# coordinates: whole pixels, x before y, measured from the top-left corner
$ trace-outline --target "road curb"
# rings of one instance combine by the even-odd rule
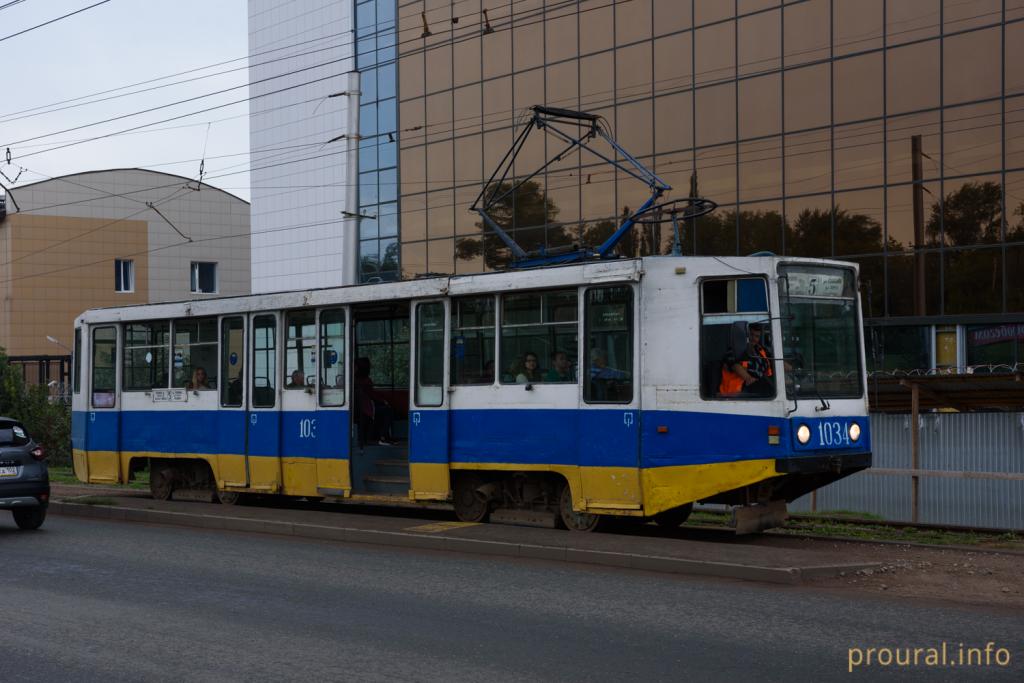
[[[736,579],[780,584],[795,585],[806,579],[832,576],[861,569],[881,567],[879,563],[831,565],[820,565],[808,567],[773,567],[574,548],[416,534],[399,531],[387,531],[224,516],[187,513],[57,501],[52,501],[49,506],[49,513],[87,518],[256,533],[268,533],[314,539],[417,549],[568,562],[678,574]]]

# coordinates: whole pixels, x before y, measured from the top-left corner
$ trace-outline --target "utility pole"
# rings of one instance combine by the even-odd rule
[[[926,315],[925,260],[923,249],[925,245],[924,226],[923,187],[922,139],[920,135],[913,135],[911,139],[912,169],[912,195],[914,238],[914,313],[917,317]]]

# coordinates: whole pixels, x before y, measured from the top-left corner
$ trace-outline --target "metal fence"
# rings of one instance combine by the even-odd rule
[[[26,384],[46,385],[52,400],[60,400],[69,403],[70,395],[71,356],[32,355],[34,356],[9,356],[7,360],[10,366],[20,373]]]
[[[912,469],[911,444],[911,416],[907,414],[871,414],[873,467],[803,497],[790,505],[790,510],[798,512],[840,510],[874,514],[893,521],[911,521],[914,517],[914,479],[918,481],[917,518],[922,523],[1019,530],[1024,529],[1024,413],[937,413],[920,414],[918,422],[920,440],[920,467]]]

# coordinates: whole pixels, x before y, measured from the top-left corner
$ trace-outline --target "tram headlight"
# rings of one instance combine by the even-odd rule
[[[852,442],[858,441],[861,434],[861,429],[859,425],[855,422],[851,422],[848,429],[849,437]]]
[[[797,430],[797,438],[800,444],[806,444],[810,441],[811,435],[811,431],[809,427],[805,424],[801,424]]]

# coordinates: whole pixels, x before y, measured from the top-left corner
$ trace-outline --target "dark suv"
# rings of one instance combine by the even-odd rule
[[[45,519],[50,493],[48,469],[43,448],[32,440],[22,424],[16,420],[0,416],[0,509],[10,509],[18,527],[24,530],[38,529]]]

